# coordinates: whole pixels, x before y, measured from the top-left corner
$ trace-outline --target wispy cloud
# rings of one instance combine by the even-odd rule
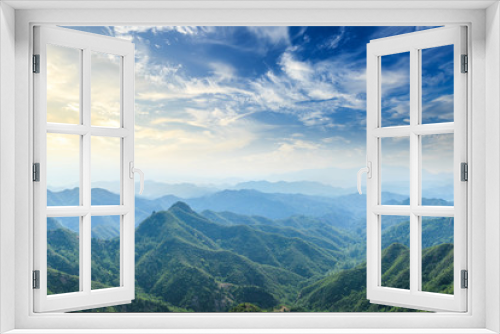
[[[99,28],[101,33],[133,41],[136,49],[136,159],[153,179],[164,180],[167,174],[173,177],[203,175],[213,178],[233,177],[264,178],[270,175],[319,168],[351,168],[364,163],[366,87],[365,54],[366,42],[371,38],[409,31],[414,28],[330,27],[271,27],[123,26]],[[408,79],[406,73],[390,68],[384,74],[384,87],[388,93],[385,104],[394,119],[405,117],[404,96],[401,92],[401,83]],[[95,109],[102,121],[110,118],[116,108],[113,89],[102,88],[96,92]],[[435,117],[449,104],[449,99],[443,95],[429,97],[427,111]],[[78,101],[73,98],[58,102],[66,109],[78,108]],[[108,61],[106,73],[112,73],[114,62]],[[54,83],[62,90],[65,82]],[[436,82],[443,78],[433,77]]]
[[[280,44],[290,45],[289,27],[284,26],[247,26],[248,31],[255,35],[257,39],[267,41],[270,43],[275,45]]]
[[[331,50],[338,48],[341,44],[346,42],[345,31],[346,33],[346,28],[344,27],[340,27],[338,34],[333,35],[321,44],[319,46],[320,49],[323,48]]]

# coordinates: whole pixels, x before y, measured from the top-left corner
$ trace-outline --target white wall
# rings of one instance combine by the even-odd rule
[[[15,153],[10,146],[14,135],[12,100],[14,94],[12,45],[13,10],[4,4],[0,4],[0,40],[2,47],[0,54],[0,184],[0,273],[0,324],[1,333],[13,325],[13,271],[17,269],[17,326],[30,328],[39,325],[49,328],[55,327],[54,316],[33,320],[27,316],[31,290],[27,289],[30,279],[31,267],[27,260],[29,245],[29,227],[30,222],[28,193],[30,168],[29,131],[29,68],[28,49],[29,31],[27,22],[40,22],[40,13],[17,10],[17,58],[19,62],[17,69],[16,141],[20,150],[16,152],[17,206],[16,216],[18,248],[16,269],[12,260],[13,249],[12,240],[4,240],[6,235],[13,235],[12,197],[14,193],[12,161]],[[487,327],[500,333],[500,289],[498,278],[500,274],[500,248],[498,244],[500,233],[500,177],[499,173],[500,157],[500,118],[499,114],[500,100],[500,22],[499,7],[495,6],[488,9],[488,19],[484,20],[483,11],[474,15],[473,35],[478,35],[477,31],[486,28],[488,32],[488,46],[487,66],[475,67],[473,72],[476,78],[483,78],[486,70],[488,92],[482,86],[473,104],[472,132],[481,139],[475,141],[473,150],[479,158],[470,171],[475,179],[473,217],[475,228],[472,236],[474,248],[472,254],[480,254],[480,258],[484,258],[484,235],[487,235],[486,254],[495,261],[488,261],[487,275],[483,275],[484,261],[473,261],[470,279],[481,282],[481,289],[476,289],[472,297],[472,308],[474,315],[487,313]],[[352,16],[361,22],[369,22],[374,25],[396,18],[403,21],[408,12],[398,17],[397,13],[372,10],[356,17],[347,11],[308,11],[304,14],[288,10],[262,12],[250,10],[245,14],[247,18],[241,21],[221,10],[180,11],[157,11],[153,13],[138,10],[122,12],[77,10],[79,11],[46,11],[46,22],[84,22],[101,21],[118,23],[165,22],[187,23],[224,21],[229,23],[250,21],[256,17],[263,22],[305,23],[317,20],[318,24],[332,22],[352,22]],[[335,319],[336,326],[379,327],[395,327],[382,316],[377,316],[369,323],[353,322],[353,318]],[[106,327],[104,316],[89,322],[87,318],[67,319],[59,324],[60,328],[75,326]],[[232,317],[228,326],[264,326],[254,317],[238,318]],[[440,11],[425,12],[425,19],[429,22],[441,22],[443,17]],[[476,51],[473,55],[473,65],[485,55],[480,51],[485,40],[475,40]],[[304,322],[303,318],[283,318],[281,324],[291,324],[300,329]],[[318,328],[332,326],[332,320],[325,317],[316,317],[315,322]],[[136,317],[121,318],[117,326],[133,328]],[[468,10],[467,15],[457,12],[455,22],[469,22],[471,18]],[[453,327],[469,325],[466,318],[454,319]],[[473,323],[474,327],[483,327],[485,319],[481,316]],[[165,326],[165,319],[150,319],[156,323],[159,329]],[[211,326],[220,326],[218,318],[214,317],[207,320]],[[488,149],[487,155],[488,168],[484,163],[484,149]],[[202,322],[196,323],[189,319],[189,325],[203,326]],[[488,132],[488,143],[484,142],[484,129]],[[432,319],[422,327],[439,323]],[[483,117],[485,100],[487,109],[487,118]],[[175,319],[170,318],[169,326],[173,326]],[[486,220],[488,226],[486,233],[483,226]],[[483,216],[487,205],[487,217]]]
[[[14,278],[14,244],[13,233],[14,235],[15,207],[14,203],[15,191],[14,175],[15,157],[14,145],[15,135],[14,131],[15,125],[14,101],[15,93],[15,87],[13,82],[15,66],[15,11],[9,6],[4,3],[0,3],[0,120],[0,274],[0,333],[14,328],[14,303],[15,299],[14,290],[15,283]]]
[[[486,267],[486,328],[500,333],[500,287],[499,283],[500,271],[500,248],[498,242],[500,231],[500,175],[499,171],[500,161],[500,109],[500,96],[499,92],[500,86],[500,11],[499,3],[495,3],[487,9],[486,23],[486,70],[489,74],[486,78],[486,148],[486,174],[487,178],[486,187],[486,257],[492,257],[495,261],[489,261]]]

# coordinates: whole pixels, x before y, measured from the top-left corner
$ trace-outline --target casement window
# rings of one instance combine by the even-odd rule
[[[125,9],[101,10],[110,2],[84,3],[90,9],[76,10],[66,3],[10,1],[15,22],[8,23],[13,33],[12,56],[15,67],[15,89],[4,84],[10,72],[4,71],[9,53],[2,38],[2,84],[0,88],[3,103],[9,102],[5,92],[15,92],[15,119],[2,118],[2,129],[9,124],[17,130],[11,137],[15,151],[15,226],[3,227],[2,242],[8,237],[16,242],[2,244],[0,264],[8,281],[1,284],[2,299],[16,305],[8,314],[3,306],[0,313],[9,329],[32,332],[42,329],[71,331],[81,329],[96,333],[105,328],[142,332],[151,329],[184,329],[238,332],[237,328],[253,328],[257,332],[299,329],[303,332],[358,328],[360,332],[370,332],[370,328],[391,332],[456,330],[471,333],[486,333],[497,330],[498,248],[498,228],[494,205],[499,195],[496,159],[498,155],[498,68],[497,40],[498,10],[492,2],[441,2],[413,5],[401,2],[402,9],[387,10],[388,4],[372,4],[376,9],[361,9],[359,4],[341,5],[357,7],[351,10],[312,3],[283,11],[283,4],[272,3],[273,8],[246,10],[239,8],[220,10],[220,5],[187,10],[175,8],[145,9],[152,2],[134,3],[143,10]],[[129,42],[54,28],[53,25],[187,25],[191,24],[246,25],[283,25],[291,23],[301,25],[396,25],[447,26],[409,35],[373,41],[368,46],[367,160],[371,177],[367,178],[368,278],[368,299],[374,303],[448,312],[401,314],[347,314],[343,313],[299,314],[118,314],[60,313],[69,311],[130,302],[134,298],[133,181],[130,177],[133,160],[133,113],[125,106],[133,106],[133,46]],[[78,285],[71,291],[47,291],[47,226],[54,217],[66,218],[79,226]],[[425,239],[421,232],[426,219],[445,218],[453,223],[453,291],[447,294],[426,291],[421,268]],[[90,227],[95,216],[110,217],[119,222],[120,238],[120,275],[112,289],[99,289],[91,285],[92,259]],[[454,91],[452,116],[446,119],[426,118],[423,65],[433,48],[452,46]],[[422,203],[421,185],[426,176],[420,174],[421,165],[426,163],[426,143],[441,141],[450,154],[454,173],[453,206]],[[381,261],[382,230],[385,219],[402,217],[409,220],[408,233],[409,254],[407,266],[410,279],[409,287],[384,286],[384,267]],[[58,50],[69,56],[64,60],[73,62],[78,83],[68,86],[75,108],[71,110],[77,116],[70,120],[55,120],[48,116],[46,84],[47,49]],[[92,151],[92,139],[112,139],[118,149],[101,161],[110,161],[118,156],[121,185],[120,202],[97,206],[92,204],[91,186],[95,156]],[[109,123],[93,123],[92,92],[92,56],[97,61],[110,61],[119,69],[119,112],[112,112]],[[406,58],[400,63],[409,74],[408,90],[411,97],[405,101],[407,113],[400,122],[384,122],[384,72],[386,61],[389,57]],[[386,145],[398,142],[397,148],[405,147],[409,204],[392,205],[384,200],[383,180],[391,176],[384,173]],[[51,206],[46,199],[46,180],[57,173],[57,168],[74,168],[80,196],[73,205],[65,207]],[[49,161],[56,140],[75,148],[66,161]],[[4,182],[0,202],[3,216],[7,211],[5,192],[9,184]],[[40,73],[32,73],[33,54],[37,54]],[[469,164],[468,181],[462,181],[462,163]],[[468,289],[462,288],[462,271],[469,271]],[[5,137],[9,132],[2,131],[2,157],[7,156]],[[468,73],[462,73],[463,60],[462,54],[468,56]],[[5,180],[6,160],[2,158],[0,176]],[[33,163],[37,163],[34,177],[40,181],[31,182]]]
[[[134,208],[135,204],[134,185],[134,45],[127,41],[58,28],[41,26],[34,29],[34,54],[33,58],[35,123],[34,128],[34,219],[35,223],[34,236],[34,312],[45,312],[78,310],[130,302],[134,297]],[[61,291],[48,291],[48,280],[61,280],[59,272],[49,272],[47,263],[48,253],[47,234],[55,217],[69,221],[77,226],[79,246],[78,263],[80,269],[72,274],[80,279],[72,288]],[[119,277],[114,278],[117,286],[105,289],[92,285],[92,264],[100,249],[91,248],[91,228],[94,221],[104,216],[115,221],[119,236],[119,244],[112,255],[119,258]],[[95,205],[91,190],[92,176],[104,171],[119,174],[121,189],[119,202],[110,202],[105,205]],[[69,168],[79,191],[72,205],[57,206],[47,201],[47,184],[62,176]],[[63,76],[71,80],[61,82],[61,71],[74,71]],[[101,64],[113,62],[115,71],[111,71]],[[105,99],[101,91],[111,95],[112,103]],[[62,150],[64,155],[56,154]],[[73,107],[69,111],[67,105]]]
[[[370,302],[428,310],[466,311],[467,291],[464,287],[467,273],[467,214],[467,129],[466,125],[467,89],[467,70],[466,28],[457,26],[439,28],[372,41],[367,47],[367,157],[369,173],[367,184],[367,296]],[[421,226],[431,217],[450,217],[454,228],[453,243],[453,292],[449,294],[434,293],[424,289],[422,270],[424,237]],[[410,284],[404,287],[385,286],[383,281],[382,246],[383,242],[382,231],[385,220],[395,216],[409,219],[409,258],[405,266],[409,268]],[[453,174],[453,204],[427,203],[422,190],[427,178],[422,171],[424,164],[438,163]],[[383,182],[392,177],[387,171],[388,163],[383,159],[390,159],[390,154],[386,153],[394,142],[398,142],[398,156],[404,163],[407,183],[405,188],[409,198],[409,205],[389,205],[384,198]],[[398,112],[388,111],[384,100],[387,83],[386,58],[399,57],[398,67],[409,74],[409,80],[396,78],[398,85],[407,87],[409,94],[396,102]],[[447,58],[451,59],[450,73],[453,83],[453,93],[440,96],[432,101],[424,98],[430,88],[427,81],[436,79],[425,75],[426,66],[446,66]],[[431,57],[433,50],[448,47],[450,57]],[[449,99],[447,107],[440,107],[438,115],[433,110],[435,100]],[[441,158],[430,157],[428,151],[436,147],[441,154]],[[451,220],[444,219],[443,224]]]

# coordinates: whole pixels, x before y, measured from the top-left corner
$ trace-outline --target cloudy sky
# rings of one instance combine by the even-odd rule
[[[370,40],[424,29],[416,27],[138,27],[71,27],[80,30],[130,40],[136,47],[136,165],[144,171],[148,179],[169,182],[203,182],[218,183],[248,180],[285,180],[308,179],[332,184],[337,181],[327,176],[334,171],[344,171],[351,177],[353,171],[363,166],[365,161],[366,123],[366,45]],[[452,98],[453,84],[449,74],[453,51],[449,46],[423,52],[423,123],[453,120]],[[408,123],[408,56],[401,54],[382,58],[383,90],[383,125],[403,125]],[[113,57],[96,54],[93,58],[93,76],[92,121],[94,125],[112,125],[116,114],[116,94],[105,81],[115,79],[117,62]],[[66,98],[73,101],[58,101],[66,106],[53,109],[64,110],[68,118],[71,113],[71,105],[78,105],[78,95],[67,94]],[[398,151],[404,150],[404,145],[393,144],[393,154],[387,155],[398,165]],[[442,163],[428,164],[430,173],[442,173]],[[76,63],[55,52],[54,59],[59,57],[60,62]],[[110,172],[102,171],[102,179],[110,180]],[[355,186],[355,179],[337,186]],[[53,71],[62,71],[64,66],[58,64]],[[68,89],[68,80],[58,83]]]

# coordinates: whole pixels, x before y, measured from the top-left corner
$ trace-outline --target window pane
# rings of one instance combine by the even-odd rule
[[[382,253],[381,266],[381,280],[382,286],[403,289],[410,289],[410,267],[409,248],[410,226],[410,218],[407,216],[381,216],[381,224],[382,234],[381,247]]]
[[[80,84],[81,62],[80,60],[81,50],[53,45],[48,44],[46,49],[47,55],[47,122],[60,123],[80,124]]]
[[[94,290],[120,286],[120,216],[92,216],[91,221],[92,225],[91,260],[92,289]],[[113,234],[115,237],[108,237]]]
[[[79,268],[79,235],[80,217],[61,217],[55,218],[47,217],[47,294],[59,294],[80,291]]]
[[[96,52],[92,52],[91,59],[91,126],[120,127],[121,93],[121,61],[122,57],[113,55]]]
[[[46,167],[47,183],[47,206],[76,206],[80,205],[80,193],[79,189],[80,177],[80,136],[75,135],[47,133],[47,163]]]
[[[433,48],[425,49],[421,50],[422,72],[422,124],[432,123],[453,122],[454,118],[454,45],[449,45]]]
[[[439,135],[427,135],[421,136],[422,164],[422,205],[453,206],[454,198],[454,185],[453,181],[454,175],[453,171],[454,147],[454,134],[441,134]]]
[[[410,66],[409,68],[410,52],[381,56],[381,124],[383,127],[390,126],[410,125],[410,116],[409,111],[410,107],[410,86],[409,75]]]
[[[447,217],[422,217],[422,291],[443,293],[448,294],[453,294],[454,288],[453,286],[454,278],[454,219]]]
[[[92,184],[91,205],[120,205],[120,191],[121,169],[120,161],[121,157],[121,138],[103,137],[92,136],[91,141],[91,172]]]
[[[410,184],[409,157],[410,146],[409,141],[409,137],[398,137],[394,138],[381,138],[381,161],[380,165],[381,171],[381,204],[386,205],[409,205],[409,188]]]

